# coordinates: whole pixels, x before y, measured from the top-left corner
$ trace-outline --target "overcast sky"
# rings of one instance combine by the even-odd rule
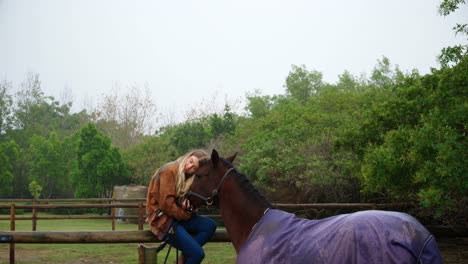
[[[466,43],[466,37],[455,37],[452,28],[457,23],[468,23],[468,9],[465,5],[455,13],[443,18],[436,10],[441,0],[281,0],[192,0],[151,1],[83,0],[0,0],[0,81],[8,80],[16,89],[28,73],[39,73],[44,93],[59,98],[67,88],[71,92],[75,108],[97,104],[97,100],[117,86],[125,90],[129,85],[148,86],[156,103],[162,111],[171,112],[180,119],[185,114],[187,105],[194,105],[216,95],[222,105],[226,96],[230,101],[243,99],[246,93],[258,89],[265,95],[283,94],[285,79],[293,65],[305,65],[308,69],[323,72],[325,82],[336,82],[338,75],[347,70],[355,75],[368,74],[383,55],[406,72],[416,68],[421,73],[428,73],[431,67],[439,67],[436,58],[442,48],[454,44]]]

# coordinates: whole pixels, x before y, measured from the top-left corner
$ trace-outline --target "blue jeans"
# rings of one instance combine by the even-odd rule
[[[201,263],[205,256],[202,246],[208,242],[214,234],[216,227],[216,223],[211,219],[204,216],[197,215],[186,221],[178,221],[174,219],[173,226],[175,230],[175,234],[173,235],[166,234],[165,236],[169,236],[168,243],[178,249],[182,251],[182,255],[186,257],[186,264],[190,264]]]

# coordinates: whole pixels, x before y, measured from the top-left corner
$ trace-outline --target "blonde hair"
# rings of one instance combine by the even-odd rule
[[[188,191],[192,183],[193,183],[194,177],[190,177],[189,179],[186,179],[185,170],[185,166],[187,161],[190,157],[194,156],[198,158],[200,164],[204,161],[209,159],[209,155],[203,150],[199,149],[200,150],[195,150],[191,151],[177,159],[177,162],[179,165],[178,171],[176,179],[176,187],[177,195],[182,196],[184,196]]]

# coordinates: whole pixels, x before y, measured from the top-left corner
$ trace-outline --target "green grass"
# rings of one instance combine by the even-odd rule
[[[138,243],[127,243],[125,244],[15,244],[15,259],[17,264],[62,263],[110,263],[114,264],[121,263],[137,263],[138,259]],[[85,231],[92,230],[112,230],[111,220],[103,219],[64,219],[62,220],[38,220],[37,225],[37,231],[76,231],[81,230]],[[203,263],[235,263],[236,253],[231,243],[209,243],[204,246],[206,256]],[[0,264],[9,263],[9,244],[0,244]],[[19,220],[15,223],[17,231],[32,231],[32,226],[31,220]],[[116,231],[131,230],[138,230],[138,225],[122,223],[116,225]],[[10,230],[10,223],[6,220],[0,220],[0,230]],[[163,263],[168,247],[167,245],[166,248],[158,254],[158,263]],[[168,263],[174,263],[175,259],[175,251],[173,248],[168,259]],[[146,244],[153,247],[159,244]],[[148,230],[148,226],[146,224],[143,229]],[[41,215],[48,215],[42,212]]]

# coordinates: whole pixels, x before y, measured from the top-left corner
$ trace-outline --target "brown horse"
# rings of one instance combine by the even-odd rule
[[[340,215],[319,220],[310,220],[299,218],[292,214],[282,211],[273,209],[271,205],[250,182],[247,177],[235,169],[232,165],[235,155],[225,159],[220,157],[214,149],[210,161],[200,167],[196,174],[195,179],[191,187],[190,198],[193,205],[200,206],[204,204],[213,205],[219,208],[227,231],[237,253],[237,263],[392,263],[441,263],[441,257],[434,238],[415,218],[403,213],[372,210]]]

